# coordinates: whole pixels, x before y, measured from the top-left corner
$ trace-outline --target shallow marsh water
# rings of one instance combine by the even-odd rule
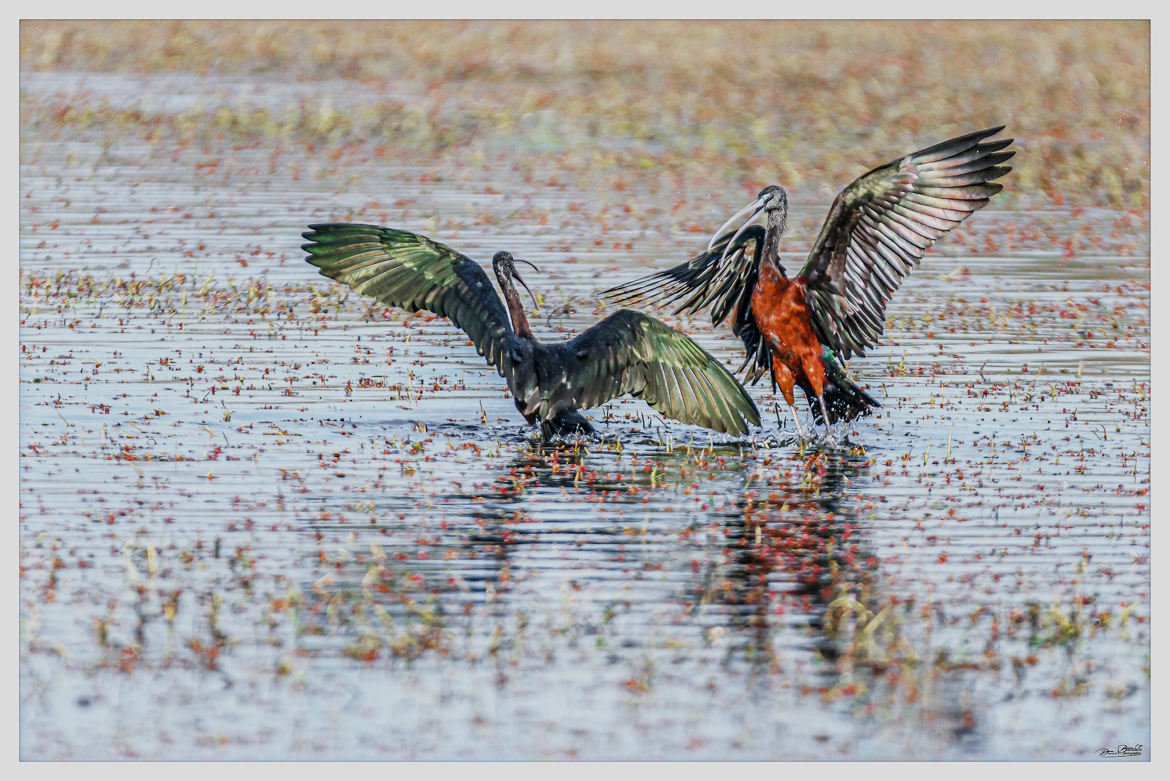
[[[360,147],[319,150],[261,143],[232,146],[123,139],[101,129],[66,136],[26,131],[21,143],[20,330],[21,751],[25,759],[645,759],[1091,759],[1100,747],[1149,743],[1150,412],[1148,223],[1144,212],[1081,207],[983,211],[931,253],[892,302],[883,345],[850,368],[884,406],[851,427],[846,442],[797,445],[764,384],[752,389],[766,424],[739,441],[666,420],[631,398],[594,411],[601,438],[545,449],[522,424],[503,385],[446,320],[385,309],[318,278],[297,249],[305,223],[340,218],[421,231],[482,260],[505,248],[542,266],[528,281],[543,301],[532,325],[551,340],[581,331],[604,313],[595,291],[698,252],[707,235],[753,193],[686,194],[655,189],[608,192],[578,169],[538,181],[505,143],[483,150],[480,164],[444,174]],[[22,100],[33,109],[68,95],[176,111],[200,102],[296,99],[297,85],[80,73],[28,74],[22,76]],[[799,265],[839,182],[796,190],[786,256]],[[660,312],[733,367],[742,351],[727,330]],[[362,101],[355,85],[332,90],[335,108]]]

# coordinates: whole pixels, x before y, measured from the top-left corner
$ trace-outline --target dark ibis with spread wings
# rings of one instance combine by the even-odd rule
[[[469,257],[424,236],[390,228],[362,224],[336,223],[311,225],[305,234],[307,258],[323,275],[390,306],[410,311],[428,310],[446,318],[467,334],[476,348],[506,381],[519,411],[530,424],[539,421],[544,439],[563,434],[593,432],[592,426],[580,412],[626,394],[641,398],[667,417],[735,435],[747,434],[748,424],[759,425],[760,417],[753,400],[731,373],[690,337],[654,318],[629,309],[620,310],[565,343],[547,344],[537,340],[530,327],[514,281],[530,290],[515,268],[517,263],[533,265],[506,252],[496,252],[491,264],[505,301],[494,290],[484,269]]]

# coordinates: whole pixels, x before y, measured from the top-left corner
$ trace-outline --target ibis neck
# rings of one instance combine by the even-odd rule
[[[762,260],[781,268],[780,263],[779,247],[780,239],[786,228],[786,210],[773,210],[768,215],[762,253]]]
[[[528,321],[516,287],[508,280],[507,284],[502,285],[504,295],[508,308],[513,329],[517,336],[524,338],[533,339],[534,335]]]

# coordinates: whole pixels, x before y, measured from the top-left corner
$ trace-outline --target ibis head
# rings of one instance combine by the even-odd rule
[[[516,258],[508,251],[500,251],[493,256],[492,263],[494,272],[501,287],[506,292],[512,286],[510,281],[514,280],[524,287],[532,299],[534,308],[538,307],[535,296],[515,268],[515,263],[524,263],[531,267],[539,273],[540,269],[534,264],[527,260]]]
[[[769,234],[773,234],[776,241],[785,229],[788,210],[787,192],[779,185],[771,185],[762,189],[754,200],[726,221],[713,236],[708,251],[712,249],[718,238],[739,222],[740,226],[733,237],[727,244],[724,255],[734,246],[742,234],[762,215],[767,214],[767,229]]]

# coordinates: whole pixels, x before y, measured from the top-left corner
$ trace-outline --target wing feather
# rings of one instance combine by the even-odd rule
[[[373,225],[345,223],[312,224],[302,236],[309,241],[301,247],[308,253],[307,259],[323,275],[387,305],[410,311],[428,310],[446,318],[467,333],[479,353],[485,357],[507,381],[517,399],[530,399],[534,380],[524,346],[513,332],[507,311],[482,267],[474,261],[449,247],[417,234]]]
[[[1000,126],[952,139],[905,156],[862,175],[838,195],[800,273],[808,280],[809,302],[814,326],[821,342],[846,359],[875,346],[884,326],[886,303],[932,244],[987,203],[1003,186],[992,181],[1012,170],[1002,164],[1015,154],[1014,150],[1003,151],[1013,139],[984,140],[1004,129]],[[846,246],[844,265],[833,262],[843,242]]]
[[[696,313],[709,306],[713,325],[718,325],[731,315],[733,332],[744,342],[747,359],[739,369],[752,365],[746,378],[754,384],[769,365],[769,353],[750,314],[750,299],[758,277],[760,252],[766,230],[756,224],[743,231],[733,245],[728,247],[735,231],[729,231],[718,237],[709,250],[678,266],[603,291],[600,295],[621,304],[646,303],[661,305],[673,304],[684,299],[675,309],[675,313]]]
[[[746,434],[749,423],[759,425],[759,412],[751,398],[725,367],[686,335],[654,318],[633,310],[622,309],[566,343],[537,347],[548,352],[540,363],[563,369],[541,378],[543,401],[551,415],[566,404],[588,409],[625,394],[637,395],[665,416],[736,435]]]
[[[728,246],[735,232],[729,231],[717,238],[710,249],[675,267],[643,277],[603,291],[600,295],[622,305],[645,303],[657,305],[670,305],[686,297],[675,309],[674,313],[696,313],[712,305],[713,324],[718,325],[732,310],[744,295],[750,296],[751,288],[746,283],[758,269],[760,249],[765,231],[761,226],[752,226],[741,234],[732,247]],[[747,249],[753,249],[751,257],[747,253]]]

